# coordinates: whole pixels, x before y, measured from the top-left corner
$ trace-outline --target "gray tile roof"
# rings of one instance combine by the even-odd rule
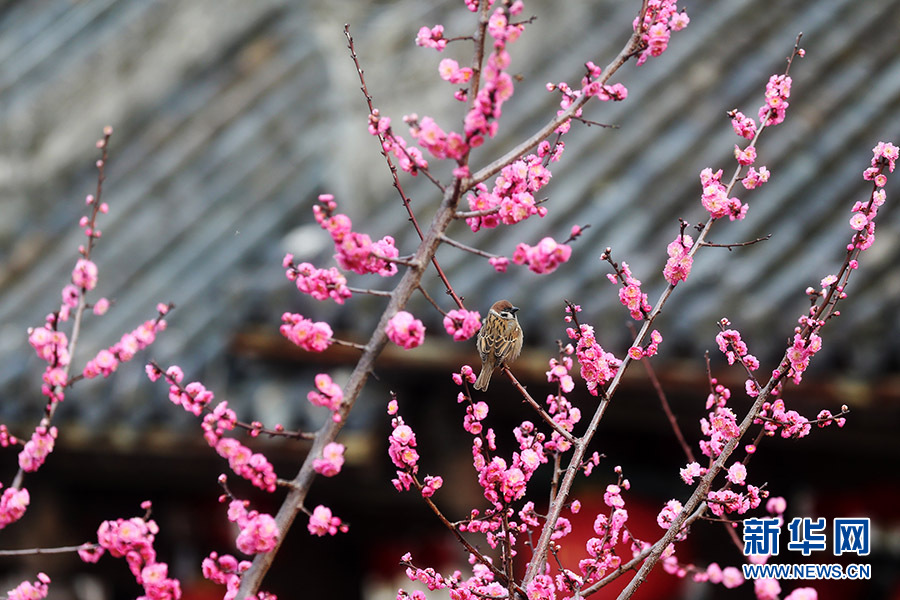
[[[228,348],[236,331],[260,323],[276,335],[280,312],[295,309],[320,319],[340,314],[334,307],[297,298],[279,266],[285,249],[328,265],[331,252],[312,223],[310,207],[319,193],[334,192],[341,208],[374,237],[392,233],[408,251],[413,242],[376,143],[365,131],[366,110],[341,31],[350,22],[375,103],[399,125],[404,112],[434,115],[448,129],[460,121],[459,107],[434,77],[440,56],[412,45],[418,26],[440,22],[466,33],[472,28],[461,3],[405,1],[387,3],[190,0],[150,2],[16,2],[0,11],[0,190],[4,214],[0,227],[0,395],[30,400],[25,404],[3,401],[0,420],[34,419],[42,366],[27,346],[24,331],[52,309],[74,263],[84,196],[94,188],[94,141],[108,122],[115,128],[104,194],[111,206],[95,256],[101,269],[100,292],[116,301],[108,316],[90,321],[82,349],[99,349],[153,314],[156,301],[176,302],[169,329],[149,353],[163,362],[174,361],[221,392],[234,385]],[[630,93],[627,102],[591,106],[585,116],[619,126],[615,130],[574,126],[546,192],[550,214],[507,230],[472,237],[461,222],[449,233],[458,240],[509,256],[519,240],[534,243],[546,234],[563,240],[573,224],[591,224],[568,263],[548,279],[515,267],[500,277],[479,259],[443,248],[438,255],[461,294],[482,311],[497,297],[511,297],[521,306],[530,344],[550,350],[562,334],[562,299],[579,301],[611,350],[624,352],[627,319],[598,257],[606,246],[631,266],[653,301],[662,288],[661,266],[680,217],[695,223],[703,218],[698,173],[703,167],[729,168],[735,138],[725,112],[733,107],[754,114],[769,74],[780,71],[798,31],[808,55],[793,68],[794,85],[787,122],[764,133],[759,162],[774,171],[770,183],[745,197],[752,207],[746,221],[716,225],[713,242],[741,241],[772,233],[772,240],[732,252],[709,248],[699,254],[689,284],[679,287],[658,324],[671,357],[698,357],[714,346],[715,321],[725,315],[744,331],[755,354],[774,360],[806,302],[802,290],[839,266],[851,205],[868,192],[860,177],[878,140],[900,141],[900,2],[843,0],[748,1],[685,2],[692,21],[661,58],[619,72]],[[539,17],[512,52],[514,69],[524,77],[501,122],[501,136],[475,153],[473,165],[484,164],[512,141],[536,129],[555,110],[556,96],[544,90],[545,81],[577,81],[587,59],[604,65],[624,42],[637,2],[534,2],[527,8]],[[851,281],[844,316],[829,325],[821,365],[860,378],[897,372],[898,212],[890,206],[881,214],[878,240]],[[111,383],[83,385],[99,402],[65,409],[90,424],[124,416],[134,422],[176,418],[137,364],[123,369]],[[423,219],[439,196],[421,176],[404,184]],[[351,319],[371,324],[380,305],[376,300],[356,303]],[[440,321],[419,300],[412,305],[434,332]],[[359,285],[387,285],[366,278]],[[444,298],[435,280],[432,295]],[[891,183],[889,203],[899,194]]]

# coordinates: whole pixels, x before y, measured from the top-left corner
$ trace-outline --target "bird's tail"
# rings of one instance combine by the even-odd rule
[[[483,366],[481,371],[473,387],[477,390],[486,391],[488,388],[493,371],[493,369],[486,366]]]

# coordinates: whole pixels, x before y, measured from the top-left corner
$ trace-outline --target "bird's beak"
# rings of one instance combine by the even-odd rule
[[[514,306],[509,309],[513,314],[514,314],[520,310],[519,307]]]

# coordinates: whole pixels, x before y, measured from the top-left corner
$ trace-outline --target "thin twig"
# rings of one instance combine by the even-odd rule
[[[419,285],[417,289],[434,308],[445,317],[447,316],[447,312],[442,309],[437,303],[428,293],[423,286]]]
[[[607,124],[591,120],[582,117],[574,116],[574,120],[578,121],[588,126],[598,126],[604,128],[618,129],[621,127],[619,125],[611,124]]]
[[[341,346],[353,348],[361,351],[365,351],[366,347],[365,345],[354,342],[331,337],[333,338],[329,338],[330,342]]]
[[[725,244],[721,244],[709,242],[705,242],[701,245],[705,247],[711,247],[726,248],[730,251],[734,248],[752,245],[761,242],[769,240],[772,236],[771,233],[761,237],[743,242]]]
[[[664,412],[677,439],[689,463],[696,462],[690,446],[686,440],[668,401],[667,396],[648,358],[641,361],[647,374],[648,378],[657,394]],[[635,329],[632,323],[627,323],[632,336],[636,335]]]
[[[360,288],[349,286],[347,288],[351,293],[358,294],[364,294],[382,297],[390,297],[392,293],[388,291],[378,290],[367,288]]]
[[[456,248],[485,258],[499,258],[499,256],[473,247],[468,246],[447,236],[442,234],[441,241]]]
[[[37,548],[9,550],[0,550],[0,557],[15,556],[43,555],[44,554],[59,554],[77,552],[81,550],[92,550],[98,548],[100,544],[94,543],[85,543],[80,545],[67,546],[48,548]]]
[[[506,364],[501,366],[501,370],[507,377],[524,399],[539,415],[547,423],[561,436],[568,442],[574,446],[578,444],[579,440],[570,433],[561,427],[530,395],[525,388],[514,376]]]

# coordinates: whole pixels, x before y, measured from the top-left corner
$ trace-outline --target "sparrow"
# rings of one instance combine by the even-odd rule
[[[523,331],[517,319],[516,314],[519,308],[514,306],[507,300],[500,300],[493,304],[477,336],[477,347],[482,363],[482,369],[474,385],[475,390],[487,391],[493,371],[502,365],[507,365],[518,357],[523,347]]]

